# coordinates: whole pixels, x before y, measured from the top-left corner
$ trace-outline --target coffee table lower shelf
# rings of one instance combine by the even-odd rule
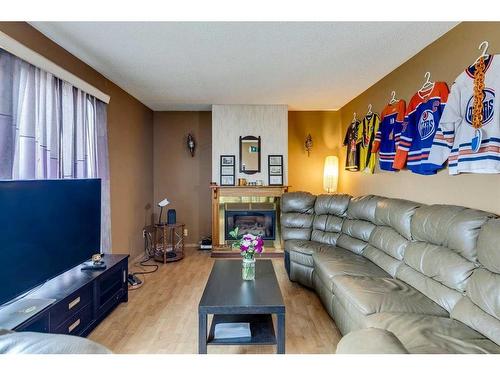
[[[246,315],[240,314],[215,314],[213,317],[207,341],[207,345],[277,345],[273,322],[271,314]],[[215,325],[220,323],[250,323],[251,338],[214,339]]]

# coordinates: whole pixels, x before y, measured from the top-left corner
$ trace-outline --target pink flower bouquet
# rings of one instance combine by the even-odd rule
[[[263,252],[264,248],[264,242],[260,236],[256,236],[251,234],[244,234],[240,239],[238,233],[240,228],[235,228],[230,234],[236,241],[232,245],[233,248],[239,248],[242,256],[246,259],[253,259],[256,253],[259,254]]]

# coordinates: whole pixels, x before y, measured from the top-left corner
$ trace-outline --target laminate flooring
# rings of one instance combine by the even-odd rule
[[[158,263],[159,267],[158,272],[141,277],[146,281],[141,288],[129,291],[129,302],[120,304],[88,337],[117,353],[132,353],[194,354],[198,352],[198,320],[197,307],[215,259],[210,257],[210,253],[187,247],[184,259],[178,262],[163,264]],[[286,353],[307,354],[334,353],[341,335],[314,292],[296,283],[289,281],[282,259],[273,259],[273,263],[286,306]],[[275,346],[208,346],[208,353],[229,354],[257,353],[262,354],[275,352]],[[130,270],[140,270],[137,266],[131,265]]]

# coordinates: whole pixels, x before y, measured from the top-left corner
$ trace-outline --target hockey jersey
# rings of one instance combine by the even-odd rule
[[[358,127],[360,123],[359,121],[353,121],[349,126],[346,132],[343,145],[347,147],[346,164],[345,169],[349,171],[359,171],[359,150],[360,146],[357,141],[358,135]]]
[[[359,170],[368,173],[373,173],[376,162],[376,154],[372,154],[373,145],[377,131],[378,131],[380,121],[378,114],[372,113],[365,116],[358,127],[357,143],[359,144]]]
[[[406,113],[404,122],[393,165],[394,169],[402,169],[406,164],[408,169],[415,173],[427,175],[436,173],[437,168],[429,168],[427,161],[432,144],[434,136],[437,130],[444,107],[447,101],[449,91],[446,82],[435,82],[433,86],[426,91],[418,91],[412,98],[409,103]]]
[[[449,174],[454,175],[461,173],[500,173],[500,115],[499,101],[496,97],[496,92],[500,92],[500,55],[490,55],[485,61],[485,82],[483,105],[483,118],[481,130],[482,138],[479,148],[475,153],[471,146],[472,140],[475,135],[475,130],[472,125],[472,114],[474,99],[473,91],[474,77],[474,65],[468,68],[458,76],[452,87],[449,99],[441,119],[428,160],[429,168],[437,168],[448,159]]]
[[[372,151],[374,153],[379,153],[379,165],[382,170],[391,171],[395,171],[393,164],[396,153],[397,144],[398,145],[405,114],[406,104],[404,100],[399,100],[392,104],[388,104],[383,110],[381,114],[379,128],[376,134]]]

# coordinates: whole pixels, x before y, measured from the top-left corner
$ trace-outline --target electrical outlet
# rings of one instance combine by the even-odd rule
[[[183,232],[184,237],[187,237],[188,235],[188,230],[186,227]]]

